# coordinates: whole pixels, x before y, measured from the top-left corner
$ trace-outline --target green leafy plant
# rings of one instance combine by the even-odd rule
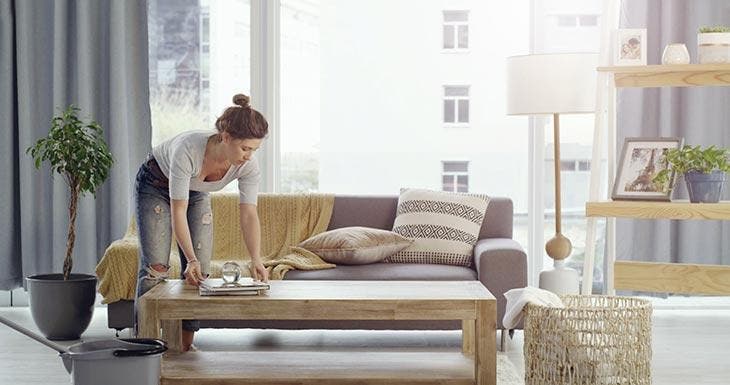
[[[704,148],[698,145],[696,146],[685,145],[681,148],[677,149],[669,149],[665,155],[668,167],[657,174],[653,179],[654,183],[659,183],[663,185],[667,183],[673,171],[680,174],[684,174],[692,171],[696,172],[709,173],[718,170],[726,172],[730,172],[730,153],[728,149],[718,148],[715,145]]]
[[[72,267],[72,253],[75,241],[75,224],[79,198],[86,193],[91,193],[95,195],[96,191],[107,178],[113,162],[113,158],[103,137],[102,127],[96,121],[82,122],[78,116],[80,109],[72,105],[59,115],[52,118],[50,131],[47,137],[41,138],[25,151],[34,159],[36,170],[41,167],[42,162],[49,162],[52,173],[58,173],[63,175],[70,190],[68,233],[63,271],[64,280],[68,280]]]
[[[730,32],[730,27],[722,26],[704,26],[699,28],[698,32],[701,33],[725,33]]]

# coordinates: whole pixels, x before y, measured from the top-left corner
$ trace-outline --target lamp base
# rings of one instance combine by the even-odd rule
[[[542,271],[539,276],[539,288],[547,290],[559,295],[568,294],[579,294],[579,273],[574,269],[566,267],[563,260],[556,260],[554,263],[554,268],[550,270]]]

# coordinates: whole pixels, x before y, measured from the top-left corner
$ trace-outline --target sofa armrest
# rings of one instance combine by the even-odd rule
[[[139,254],[139,244],[136,236],[125,236],[124,238],[116,240],[109,245],[100,261],[97,265],[95,271],[99,281],[98,288],[99,293],[103,296],[103,303],[107,304],[122,300],[134,300],[136,295],[136,289]]]
[[[515,240],[508,238],[486,238],[478,241],[474,248],[474,262],[479,280],[495,297],[497,301],[497,328],[503,328],[502,321],[505,311],[506,300],[503,294],[509,289],[527,287],[527,256],[520,244]],[[517,328],[522,328],[521,323]]]

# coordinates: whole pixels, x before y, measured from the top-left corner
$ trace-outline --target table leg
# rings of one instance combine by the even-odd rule
[[[161,323],[162,334],[162,338],[167,344],[169,350],[173,352],[182,352],[182,320],[162,320]]]
[[[475,320],[462,320],[462,353],[469,355],[474,355],[475,333]]]
[[[160,321],[158,318],[156,306],[156,301],[151,300],[143,296],[139,299],[138,324],[138,331],[137,336],[140,338],[151,338],[156,339],[160,338]]]
[[[479,300],[477,303],[477,311],[475,325],[475,354],[474,358],[475,366],[475,379],[477,385],[496,385],[496,301]]]

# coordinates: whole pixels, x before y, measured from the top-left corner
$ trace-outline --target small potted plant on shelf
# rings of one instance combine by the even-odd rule
[[[672,172],[683,174],[689,194],[690,202],[695,203],[717,203],[721,195],[727,172],[730,172],[730,153],[727,149],[714,146],[705,147],[686,145],[677,149],[669,149],[666,154],[666,159],[668,163],[668,167],[657,174],[653,181],[660,183],[667,183]]]
[[[722,26],[714,26],[710,27],[707,26],[699,28],[697,37],[698,51],[698,60],[700,64],[730,63],[730,27]]]
[[[88,326],[92,316],[96,290],[96,276],[86,274],[71,274],[72,266],[72,255],[76,236],[75,225],[79,198],[86,193],[94,193],[107,178],[113,162],[112,156],[103,137],[101,127],[96,121],[84,122],[77,116],[81,109],[74,106],[70,106],[59,115],[52,118],[50,131],[47,137],[39,139],[25,151],[33,158],[35,167],[40,168],[42,163],[47,161],[50,165],[51,172],[61,174],[69,188],[69,215],[66,248],[62,274],[38,274],[27,278],[31,313],[34,320],[39,329],[48,339],[65,340],[77,339]]]

